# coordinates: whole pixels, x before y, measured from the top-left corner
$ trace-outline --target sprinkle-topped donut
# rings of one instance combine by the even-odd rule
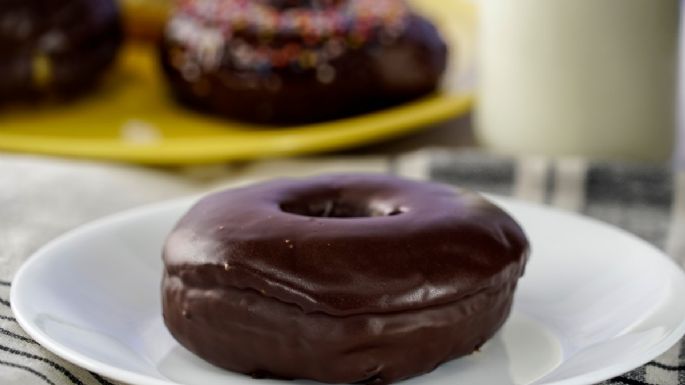
[[[293,65],[303,68],[311,68],[341,56],[348,47],[358,47],[366,43],[374,33],[383,33],[386,39],[395,38],[401,34],[407,22],[408,8],[403,1],[386,0],[314,1],[312,8],[275,6],[276,1],[224,0],[180,0],[177,6],[177,16],[169,23],[168,32],[171,37],[181,43],[188,49],[187,53],[195,58],[208,70],[215,69],[222,54],[229,54],[239,67],[245,69],[260,69]],[[289,40],[283,44],[272,44],[278,37]],[[224,51],[226,44],[232,48]]]
[[[282,123],[317,120],[346,115],[410,99],[434,89],[445,66],[446,49],[435,30],[428,22],[414,14],[404,0],[180,0],[167,25],[162,51],[162,60],[176,96],[184,103],[230,116],[249,120]],[[292,111],[289,92],[290,88],[297,89],[295,98],[312,107],[306,117],[302,111]],[[367,98],[350,88],[360,86],[377,87]],[[404,63],[382,63],[387,59]],[[344,92],[334,92],[339,84]],[[387,71],[388,66],[399,69]]]
[[[72,99],[93,89],[113,63],[123,38],[117,1],[112,0],[1,0],[0,8],[0,103],[31,102],[47,99]]]

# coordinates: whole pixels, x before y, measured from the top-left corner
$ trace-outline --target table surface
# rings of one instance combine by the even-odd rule
[[[361,155],[384,154],[397,154],[429,148],[443,148],[454,149],[472,147],[477,147],[477,141],[474,134],[473,125],[473,115],[469,113],[461,117],[428,127],[426,129],[408,135],[382,142],[368,145],[353,149],[336,152],[338,154]]]

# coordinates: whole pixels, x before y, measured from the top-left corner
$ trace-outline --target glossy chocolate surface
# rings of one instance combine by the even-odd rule
[[[0,6],[0,101],[32,101],[41,97],[72,98],[93,88],[113,62],[122,40],[122,33],[117,5],[114,0],[2,0]]]
[[[508,316],[516,282],[523,273],[529,246],[521,228],[509,215],[477,194],[438,184],[409,181],[389,176],[360,174],[323,176],[304,180],[282,179],[212,194],[199,201],[180,221],[167,240],[164,251],[163,313],[170,332],[185,346],[216,365],[245,373],[291,378],[310,378],[328,382],[390,382],[431,370],[440,363],[471,352],[494,334]]]

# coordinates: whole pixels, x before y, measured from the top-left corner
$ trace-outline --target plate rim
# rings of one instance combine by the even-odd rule
[[[32,283],[27,277],[41,259],[49,257],[53,249],[65,242],[101,227],[109,226],[112,222],[132,220],[139,217],[185,205],[189,206],[208,193],[202,193],[134,207],[104,216],[76,227],[56,237],[31,254],[16,272],[10,290],[10,302],[15,318],[24,331],[44,348],[72,364],[115,380],[133,384],[158,385],[187,385],[170,379],[160,379],[128,370],[91,358],[84,354],[63,346],[44,332],[28,319],[28,315],[24,313],[25,304],[21,299],[22,286]],[[681,340],[685,334],[685,317],[676,327],[649,349],[627,360],[566,379],[544,383],[544,385],[589,385],[618,376],[647,363],[665,352]],[[662,250],[627,230],[588,216],[554,207],[500,195],[480,193],[507,210],[507,203],[526,207],[530,209],[548,211],[591,223],[610,229],[644,245],[652,251],[652,258],[657,258],[674,272],[673,278],[685,283],[685,273],[681,267]],[[531,385],[544,381],[543,377],[535,381]]]
[[[400,137],[423,130],[430,126],[466,115],[474,105],[475,96],[473,91],[459,93],[437,92],[400,105],[364,114],[307,125],[288,127],[274,127],[268,130],[255,129],[249,133],[255,142],[269,132],[278,132],[277,136],[271,138],[269,148],[257,148],[252,144],[248,146],[232,144],[231,137],[236,135],[236,130],[199,137],[182,137],[142,143],[134,142],[127,143],[117,138],[92,138],[64,136],[26,135],[0,130],[0,149],[13,152],[63,156],[72,158],[116,161],[147,165],[197,165],[236,160],[251,160],[291,155],[304,155],[346,149]],[[200,119],[220,119],[203,115]],[[351,127],[355,128],[340,131],[339,127]],[[302,137],[294,143],[290,137]]]

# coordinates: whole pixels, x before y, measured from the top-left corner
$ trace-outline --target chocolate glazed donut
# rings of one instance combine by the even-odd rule
[[[167,25],[164,41],[161,46],[161,62],[175,97],[185,105],[230,118],[260,123],[279,124],[305,123],[349,116],[398,104],[433,92],[439,83],[447,62],[447,47],[432,24],[411,11],[404,0],[226,0],[180,0]]]
[[[114,0],[1,0],[0,5],[0,87],[0,102],[33,101],[47,97],[62,99],[74,98],[93,88],[113,62],[123,37],[118,8]]]
[[[438,184],[410,181],[383,175],[325,175],[307,180],[278,180],[212,194],[199,201],[178,223],[164,246],[163,313],[168,330],[182,345],[216,366],[252,375],[285,378],[304,378],[333,383],[388,383],[430,371],[442,362],[474,352],[495,333],[507,318],[518,278],[523,274],[529,246],[523,231],[509,215],[477,194]]]

